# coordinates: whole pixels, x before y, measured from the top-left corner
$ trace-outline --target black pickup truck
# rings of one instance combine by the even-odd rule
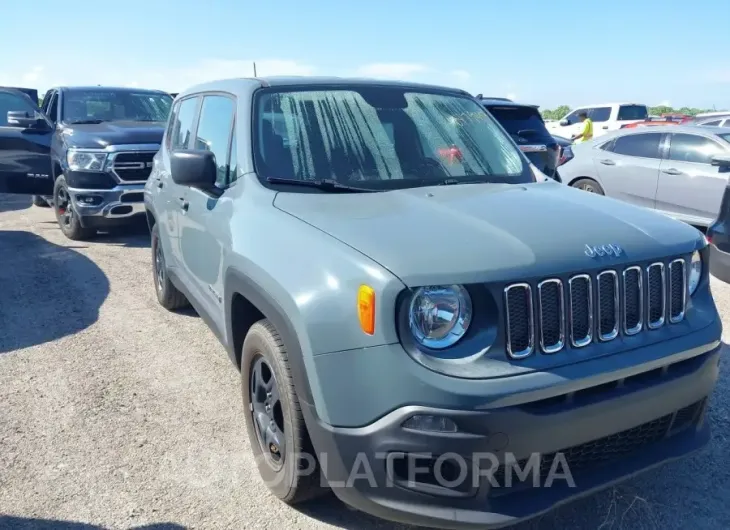
[[[57,87],[46,92],[41,109],[25,94],[15,89],[0,89],[0,192],[34,195],[34,204],[41,206],[46,203],[54,208],[60,228],[68,238],[76,240],[89,238],[99,230],[106,230],[144,218],[143,188],[152,168],[152,160],[160,146],[173,99],[167,92],[131,88],[84,87]]]

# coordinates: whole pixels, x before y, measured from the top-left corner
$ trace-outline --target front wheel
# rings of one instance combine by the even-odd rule
[[[320,466],[313,449],[305,424],[292,379],[286,349],[277,331],[268,320],[261,320],[252,326],[244,339],[241,364],[242,391],[248,437],[261,477],[274,495],[288,504],[295,504],[318,497],[329,490],[323,483]]]
[[[84,240],[89,238],[96,233],[95,231],[82,226],[78,215],[74,209],[69,191],[64,176],[60,175],[56,180],[54,184],[53,205],[57,221],[61,230],[66,237],[72,240]]]
[[[589,178],[581,178],[574,182],[571,186],[578,189],[591,193],[595,193],[601,195],[605,195],[604,191],[600,184],[594,180]]]

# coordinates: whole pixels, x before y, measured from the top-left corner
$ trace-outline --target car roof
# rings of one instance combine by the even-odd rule
[[[531,108],[535,109],[539,108],[539,105],[530,104],[515,102],[511,100],[504,98],[482,98],[478,101],[486,106],[499,106],[512,107]]]
[[[194,93],[220,90],[234,93],[242,90],[251,91],[257,88],[271,87],[330,86],[350,86],[357,85],[386,86],[422,90],[427,89],[452,92],[456,94],[471,96],[468,92],[460,89],[437,85],[389,80],[382,80],[367,78],[354,78],[327,76],[268,76],[266,77],[248,77],[217,80],[199,84],[189,87],[178,94],[178,98]]]
[[[711,127],[691,125],[664,125],[647,128],[629,128],[616,130],[596,138],[597,143],[601,143],[602,138],[606,140],[621,136],[645,133],[685,133],[706,136],[715,136],[719,134],[730,134],[730,127]]]
[[[97,90],[123,92],[145,92],[165,94],[169,94],[168,92],[156,89],[150,89],[135,87],[98,86],[57,86],[48,90],[90,91]]]
[[[724,116],[730,114],[730,111],[712,111],[714,112],[700,113],[695,115],[694,117],[697,118],[708,118],[713,117]]]
[[[648,108],[647,104],[632,102],[612,102],[608,103],[599,103],[595,104],[583,105],[577,107],[571,110],[577,110],[586,108],[601,107],[624,106],[628,105],[633,106],[643,106]]]

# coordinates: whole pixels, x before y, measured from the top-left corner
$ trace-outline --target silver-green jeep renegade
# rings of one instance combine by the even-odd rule
[[[191,303],[224,345],[241,374],[245,421],[262,477],[276,496],[289,504],[306,500],[330,489],[346,504],[387,519],[443,528],[506,526],[700,448],[710,439],[704,413],[718,374],[721,323],[709,289],[707,241],[697,229],[647,210],[545,181],[479,101],[463,91],[434,86],[332,78],[263,78],[219,81],[194,87],[177,95],[164,139],[145,189],[145,204],[152,236],[154,282],[160,304],[171,310]]]

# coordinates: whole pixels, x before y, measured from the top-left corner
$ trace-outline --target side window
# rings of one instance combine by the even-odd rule
[[[699,124],[702,126],[719,126],[722,120],[715,120],[706,122]]]
[[[54,89],[52,89],[48,91],[47,92],[43,97],[41,109],[44,113],[48,114],[48,109],[51,98],[54,93]]]
[[[227,184],[231,184],[233,182],[237,179],[237,152],[236,137],[235,124],[234,126],[230,146],[230,151],[228,165],[228,169]]]
[[[578,109],[568,114],[564,119],[569,123],[567,124],[572,125],[579,122],[579,111],[584,110],[588,111],[589,109]]]
[[[611,111],[611,107],[599,107],[589,110],[588,116],[594,123],[601,122],[605,122],[610,119]]]
[[[218,174],[216,184],[219,188],[227,186],[228,164],[228,156],[232,126],[235,110],[235,101],[227,96],[211,95],[204,96],[201,111],[200,118],[195,140],[195,148],[212,151],[215,156]]]
[[[23,94],[8,92],[0,92],[0,127],[8,127],[7,113],[11,111],[24,111],[30,116],[36,115],[36,108],[33,104],[30,98]]]
[[[648,133],[644,134],[631,134],[618,137],[615,139],[612,151],[617,154],[629,156],[648,158],[660,158],[659,149],[662,134],[658,133]]]
[[[180,150],[188,149],[194,123],[193,122],[197,108],[199,97],[192,97],[184,100],[177,103],[172,116],[170,126],[171,128],[169,136],[170,140],[169,149]]]
[[[648,119],[648,110],[646,106],[642,105],[620,105],[618,112],[617,121],[638,120],[644,120]]]
[[[614,143],[615,143],[615,139],[613,139],[609,141],[598,147],[601,149],[605,151],[613,151]]]
[[[726,119],[722,125],[724,127],[730,127],[730,118]]]
[[[676,161],[710,164],[713,156],[725,153],[724,149],[717,143],[707,138],[700,136],[688,134],[672,134],[668,159]]]
[[[56,90],[51,97],[51,102],[50,100],[46,112],[46,114],[51,121],[55,123],[57,122],[59,94]]]

